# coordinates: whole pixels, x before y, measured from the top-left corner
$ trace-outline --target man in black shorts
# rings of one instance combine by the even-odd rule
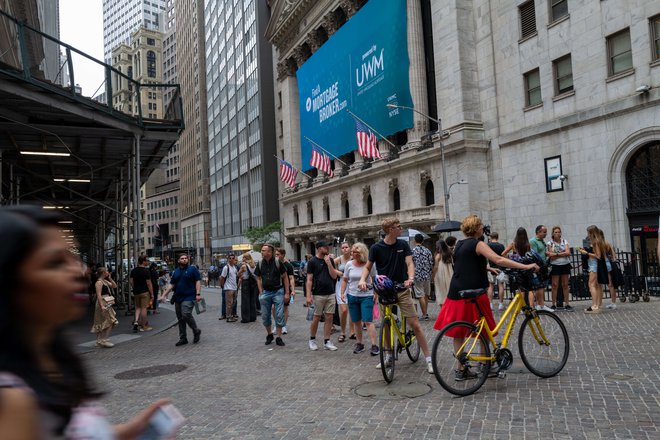
[[[395,283],[403,284],[409,289],[398,294],[398,304],[402,314],[414,332],[420,347],[426,359],[428,373],[433,374],[433,368],[427,340],[416,313],[411,294],[411,288],[414,283],[415,270],[412,258],[412,252],[407,242],[398,239],[402,229],[398,218],[392,217],[383,220],[382,225],[385,236],[382,240],[371,247],[367,263],[363,271],[359,284],[360,290],[367,290],[366,279],[374,264],[379,275],[386,275]]]

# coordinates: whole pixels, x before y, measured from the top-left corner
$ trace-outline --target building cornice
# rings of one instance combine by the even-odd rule
[[[311,0],[282,0],[275,3],[275,7],[272,13],[265,34],[267,40],[273,44],[279,47],[286,36],[301,20],[304,15],[315,2]]]

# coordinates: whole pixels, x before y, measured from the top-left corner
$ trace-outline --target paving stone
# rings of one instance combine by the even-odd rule
[[[424,362],[411,363],[404,354],[396,365],[395,384],[413,382],[428,385],[432,391],[419,397],[383,401],[372,397],[360,397],[354,391],[359,385],[383,381],[380,370],[374,368],[379,359],[366,353],[354,355],[350,344],[339,344],[336,352],[308,350],[309,330],[302,301],[296,301],[292,307],[285,347],[264,346],[266,333],[260,321],[244,324],[217,320],[219,289],[204,289],[209,311],[196,317],[203,332],[200,343],[177,347],[178,333],[176,327],[117,344],[113,349],[89,351],[83,355],[101,389],[109,392],[102,400],[113,422],[124,421],[155,399],[168,396],[188,419],[178,439],[345,439],[421,438],[588,439],[658,439],[660,427],[660,338],[656,331],[660,306],[660,299],[652,298],[650,303],[621,304],[617,310],[596,315],[585,315],[579,310],[574,313],[558,313],[570,333],[571,349],[568,363],[559,376],[547,379],[538,378],[527,371],[519,360],[516,329],[510,344],[516,363],[506,379],[489,379],[476,394],[462,398],[453,397],[442,389],[433,376],[426,373]],[[130,380],[115,380],[113,376],[124,371],[166,364],[187,365],[184,371],[163,376]],[[436,334],[431,321],[422,322],[431,343]],[[575,302],[580,310],[588,304]],[[437,305],[431,304],[431,311],[437,313]],[[316,337],[322,339],[322,327]]]

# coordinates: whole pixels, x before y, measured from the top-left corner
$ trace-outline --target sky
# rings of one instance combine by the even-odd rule
[[[103,61],[103,23],[102,0],[60,0],[60,40],[94,58]],[[78,55],[73,56],[75,83],[80,84],[83,96],[94,96],[104,91],[104,74],[101,66]]]

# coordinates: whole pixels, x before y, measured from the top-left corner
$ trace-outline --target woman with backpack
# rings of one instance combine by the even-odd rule
[[[242,264],[237,274],[238,282],[238,288],[241,292],[241,323],[256,322],[257,314],[256,304],[258,300],[258,291],[255,273],[256,264],[250,253],[247,252],[242,255]]]

